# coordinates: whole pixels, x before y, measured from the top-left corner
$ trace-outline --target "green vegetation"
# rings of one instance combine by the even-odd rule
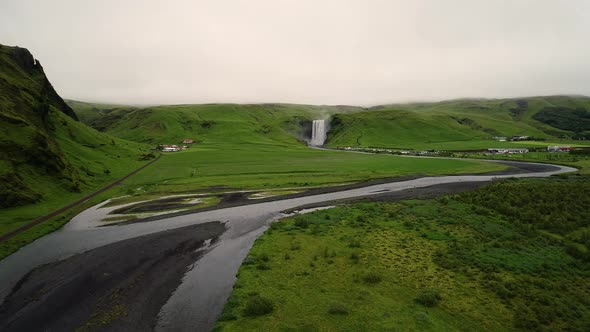
[[[0,234],[10,231],[35,218],[53,211],[126,174],[145,163],[141,158],[148,146],[141,144],[122,140],[101,133],[77,121],[76,115],[57,94],[47,79],[41,66],[26,49],[0,45],[0,117],[0,207],[3,211],[0,215]]]
[[[371,179],[405,175],[421,174],[425,175],[467,173],[478,173],[501,169],[505,166],[481,162],[456,160],[418,159],[394,156],[357,154],[338,151],[328,151],[309,149],[305,147],[260,146],[243,144],[243,145],[196,146],[186,151],[164,155],[156,164],[129,179],[119,188],[122,193],[180,193],[197,189],[258,189],[319,186],[340,184]]]
[[[565,107],[545,107],[545,108],[533,116],[534,119],[552,126],[559,129],[570,131],[575,133],[574,138],[590,139],[590,112],[583,108],[576,108],[576,109]]]
[[[485,100],[457,100],[434,103],[421,103],[378,106],[368,109],[341,106],[337,107],[282,104],[239,105],[223,104],[164,106],[144,108],[89,104],[71,101],[70,104],[88,125],[121,138],[146,143],[179,143],[185,138],[193,138],[197,143],[274,144],[296,144],[298,140],[311,135],[310,120],[331,116],[331,129],[326,143],[330,146],[368,146],[410,149],[463,150],[496,147],[500,144],[507,147],[566,144],[571,145],[577,143],[586,146],[585,142],[571,140],[584,138],[579,134],[590,130],[586,121],[587,111],[590,107],[590,98],[584,97],[552,96],[515,99]],[[510,136],[514,135],[532,137],[545,140],[540,142],[495,142],[493,136]]]
[[[362,108],[280,104],[237,105],[233,104],[175,105],[151,107],[141,109],[130,107],[115,107],[69,101],[69,104],[80,114],[82,119],[88,119],[87,124],[103,132],[128,140],[152,144],[179,144],[185,139],[193,139],[197,144],[214,145],[222,144],[239,145],[246,144],[291,146],[292,145],[302,145],[303,138],[311,136],[311,120],[339,112],[358,111]]]
[[[423,103],[379,106],[370,111],[335,115],[332,120],[332,127],[327,141],[330,146],[345,146],[384,147],[408,149],[462,150],[488,148],[502,146],[508,147],[529,146],[526,142],[497,142],[491,139],[495,136],[528,136],[548,140],[543,145],[551,145],[555,143],[563,143],[565,139],[581,138],[577,132],[590,130],[586,121],[575,128],[559,126],[557,124],[572,118],[565,109],[574,108],[579,110],[590,109],[590,97],[574,97],[556,96],[515,99],[487,100],[458,100],[435,103]],[[551,116],[559,121],[549,122],[539,118],[547,109],[552,107]]]
[[[583,174],[585,175],[590,174],[590,154],[583,150],[566,153],[533,152],[522,154],[496,154],[492,155],[488,154],[454,154],[454,156],[459,157],[479,158],[495,160],[529,161],[532,162],[548,163],[564,165],[574,167],[579,169],[577,174]]]
[[[6,241],[0,242],[0,259],[1,259],[11,254],[23,246],[39,238],[60,228],[76,215],[84,210],[113,196],[113,189],[102,193],[96,197],[87,201],[82,204],[44,222],[35,226],[30,229],[15,236]],[[28,211],[26,207],[20,207],[24,213],[31,213],[31,218],[35,217],[34,211],[30,211],[35,209],[30,206]],[[22,222],[23,224],[31,220],[29,219],[19,219],[13,218]],[[9,210],[14,210],[12,209],[4,209],[2,212]],[[71,203],[69,202],[64,202],[64,204]],[[41,213],[37,212],[37,214],[42,215]]]
[[[266,330],[297,330],[322,331],[326,330],[481,331],[531,330],[546,331],[560,330],[587,331],[590,327],[590,208],[590,178],[573,176],[569,178],[507,180],[489,185],[476,191],[432,200],[413,200],[396,203],[359,203],[287,218],[275,223],[256,242],[241,268],[232,294],[216,327],[220,331]],[[246,315],[244,311],[253,298],[263,297],[273,304],[273,310],[261,316]]]

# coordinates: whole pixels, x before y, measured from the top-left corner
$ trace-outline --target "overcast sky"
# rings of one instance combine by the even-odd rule
[[[51,81],[62,97],[87,101],[141,104],[166,104],[220,102],[289,102],[296,103],[374,105],[383,103],[468,97],[504,97],[559,94],[590,94],[590,0],[360,0],[235,0],[166,0],[0,0],[0,43],[28,48],[42,64]]]

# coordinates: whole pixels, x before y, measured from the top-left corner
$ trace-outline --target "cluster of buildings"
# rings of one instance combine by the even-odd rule
[[[428,156],[443,155],[445,151],[428,150],[424,151],[404,150],[400,150],[380,148],[372,148],[352,147],[348,146],[346,147],[337,147],[337,149],[342,150],[375,153],[381,153],[401,155]],[[521,154],[530,153],[529,148],[490,148],[486,150],[475,150],[465,151],[463,152],[494,154]],[[568,152],[574,150],[569,146],[548,146],[546,150],[548,152]],[[537,148],[533,151],[539,151]]]
[[[547,152],[568,152],[572,150],[574,150],[569,146],[548,146],[547,148]]]
[[[373,153],[382,153],[400,155],[428,156],[437,155],[439,154],[439,151],[431,150],[420,151],[408,150],[399,150],[380,148],[373,148],[351,147],[336,147],[340,150],[353,151]]]
[[[190,144],[188,145],[184,145],[180,146],[174,145],[159,145],[157,149],[162,151],[165,152],[175,152],[183,150],[185,150],[191,146],[189,145],[195,142],[191,139],[186,139],[184,140],[183,140],[182,144]]]
[[[528,153],[530,149],[526,148],[491,148],[487,149],[488,153],[495,154],[519,154]]]
[[[531,139],[531,137],[529,136],[521,136],[515,135],[510,138],[510,141],[525,141]],[[493,139],[497,141],[503,142],[508,141],[508,138],[503,136],[494,136]]]

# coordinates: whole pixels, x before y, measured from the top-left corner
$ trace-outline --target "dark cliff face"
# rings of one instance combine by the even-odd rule
[[[27,48],[13,47],[10,54],[14,61],[20,68],[25,73],[34,78],[38,81],[40,88],[40,103],[49,103],[78,122],[78,118],[74,111],[68,106],[55,90],[47,78],[39,61],[35,59]],[[6,46],[0,46],[0,47],[7,48]]]

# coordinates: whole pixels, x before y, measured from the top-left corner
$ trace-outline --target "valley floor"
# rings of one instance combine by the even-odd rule
[[[473,188],[474,184],[468,181],[486,182],[491,180],[493,176],[465,176],[461,177],[426,178],[326,194],[289,199],[175,217],[146,223],[81,230],[67,228],[40,239],[0,262],[0,269],[7,272],[0,275],[0,295],[4,301],[0,310],[5,328],[24,327],[30,330],[48,326],[100,330],[133,330],[135,326],[142,330],[156,325],[164,330],[208,330],[213,327],[234,282],[233,277],[255,238],[266,229],[267,222],[283,211],[322,201],[326,204],[333,204],[334,200],[372,195],[379,199],[385,199],[384,193],[390,192],[395,199],[417,197],[426,194],[454,193]],[[289,250],[297,251],[312,250],[337,262],[342,260],[339,247],[331,248],[334,241],[342,240],[347,247],[362,250],[366,245],[364,239],[355,233],[348,239],[330,236],[320,245],[329,247],[326,255],[323,247],[314,249],[318,239],[301,237],[301,241],[289,242]],[[328,219],[329,230],[349,232],[351,227],[361,226],[361,234],[369,234],[381,205],[373,204],[375,210],[343,210],[346,215]],[[255,263],[255,271],[274,272],[275,253],[258,257],[257,250],[261,243],[267,243],[266,237],[281,233],[280,229],[271,229],[253,249],[252,258],[246,259],[245,268]],[[287,235],[320,235],[324,230],[312,225],[312,221],[290,227],[287,220]],[[373,275],[358,274],[361,282],[378,286],[386,278],[375,268]],[[515,176],[539,176],[568,171],[572,169],[532,165],[547,173],[517,174]],[[247,297],[257,292],[263,295],[274,286],[259,283],[265,278],[262,274],[254,283],[263,286],[264,290],[253,290]],[[275,287],[284,288],[298,280],[291,275],[288,280],[276,279]],[[579,247],[583,256],[583,245],[575,234],[562,234]],[[162,305],[163,298],[168,300],[154,319],[154,308]],[[332,311],[338,314],[350,310],[344,303],[344,309],[339,306]],[[293,253],[294,270],[301,267]],[[137,308],[137,303],[146,303],[145,312]],[[226,221],[224,229],[220,229],[216,220]],[[362,261],[362,255],[356,257],[351,254],[350,259]],[[207,231],[201,228],[210,224],[214,228]],[[237,318],[243,311],[237,310],[232,314]],[[375,266],[371,265],[365,272],[372,272]],[[244,326],[257,329],[247,321]],[[348,280],[343,278],[340,284],[346,285]],[[438,182],[442,184],[435,189],[432,185]],[[236,290],[240,289],[242,282],[238,281]],[[342,217],[352,223],[340,222]],[[189,230],[188,225],[199,225]],[[575,191],[571,191],[571,195],[580,195]]]
[[[219,331],[265,330],[348,331],[360,330],[367,331],[453,331],[557,330],[586,331],[590,328],[590,223],[590,182],[586,176],[567,179],[505,180],[475,191],[431,200],[410,200],[397,203],[358,203],[291,217],[277,222],[258,239],[239,271],[237,282],[216,327]]]

